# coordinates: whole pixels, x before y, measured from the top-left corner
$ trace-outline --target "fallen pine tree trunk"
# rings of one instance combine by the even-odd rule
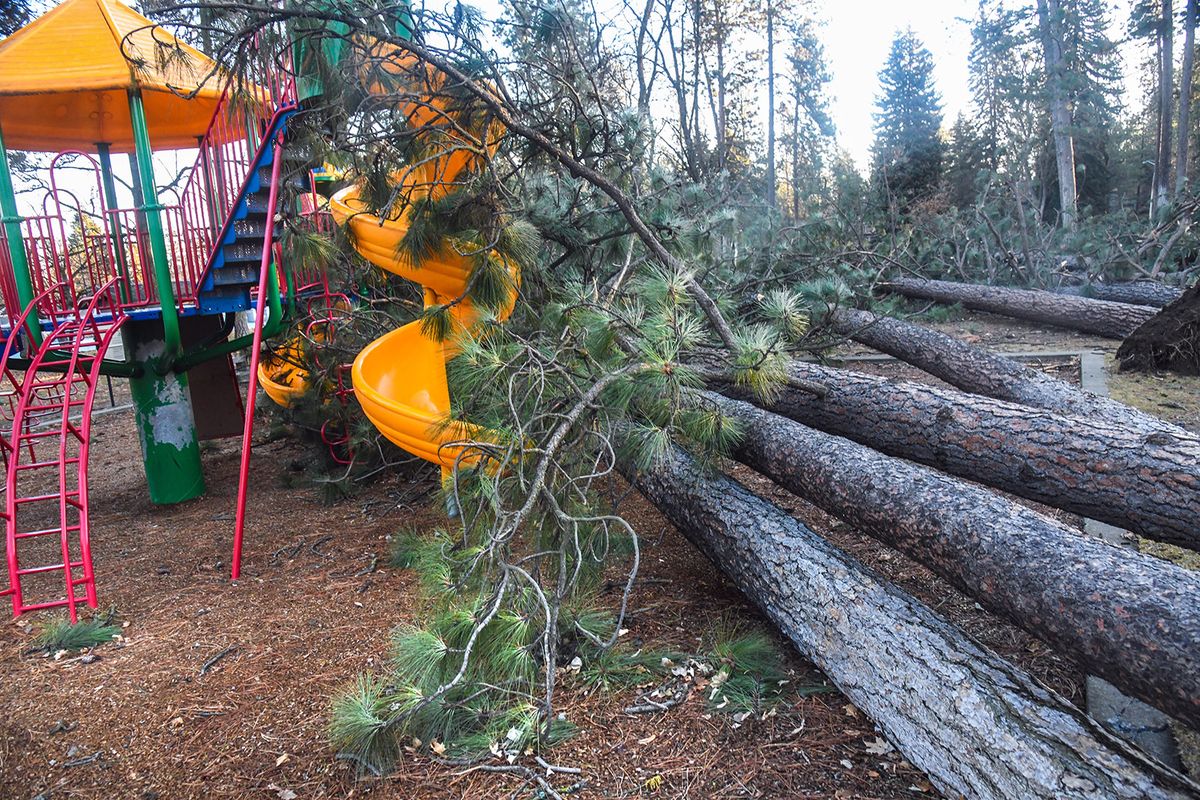
[[[1191,288],[1128,336],[1118,349],[1117,358],[1122,369],[1148,370],[1153,369],[1166,369],[1189,375],[1200,374],[1200,282]]]
[[[1177,426],[1106,397],[1091,393],[1013,360],[972,346],[950,336],[916,324],[853,309],[839,309],[831,312],[831,322],[836,332],[862,344],[906,362],[966,392],[1071,415],[1106,421],[1115,426],[1174,436],[1186,435],[1185,431]]]
[[[932,570],[991,611],[1033,634],[1086,669],[1180,720],[1200,728],[1200,575],[1156,558],[1116,548],[985,489],[811,428],[746,403],[711,394],[707,397],[745,430],[733,457],[792,492]]]
[[[745,391],[729,386],[714,386],[729,395],[765,406],[771,411],[823,431],[847,437],[868,447],[1058,508],[1115,525],[1153,539],[1200,551],[1200,437],[1181,431],[1179,437],[1139,431],[912,382],[890,381],[845,370],[793,362],[791,376],[826,386],[824,397],[796,391],[785,393],[766,405]]]
[[[1147,280],[1110,283],[1096,283],[1085,286],[1062,287],[1055,290],[1056,294],[1071,295],[1106,301],[1161,308],[1171,304],[1181,296],[1182,290],[1176,287]]]
[[[675,448],[647,472],[628,476],[686,537],[719,566],[798,648],[877,724],[889,740],[945,794],[990,800],[1018,798],[1179,798],[1200,796],[1200,787],[1113,738],[1085,714],[1002,659],[979,646],[916,599],[883,580],[788,515],[724,476],[714,476]]]
[[[959,303],[968,308],[996,313],[1042,324],[1072,329],[1110,338],[1123,339],[1155,313],[1153,309],[1142,306],[1061,295],[1044,291],[908,278],[898,278],[879,285],[879,290],[919,299],[926,299],[949,304]]]

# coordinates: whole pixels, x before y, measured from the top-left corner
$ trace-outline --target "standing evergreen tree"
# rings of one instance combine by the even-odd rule
[[[1000,0],[980,0],[976,16],[972,21],[972,47],[968,57],[969,83],[972,94],[972,118],[989,171],[1008,173],[1008,177],[1023,182],[1031,182],[1034,169],[1034,152],[1039,142],[1043,95],[1042,59],[1036,48],[1036,32],[1028,10],[1006,8]]]
[[[1110,151],[1119,112],[1123,78],[1117,44],[1109,35],[1109,4],[1101,0],[1064,0],[1061,4],[1063,16],[1063,56],[1071,114],[1071,127],[1074,143],[1077,203],[1081,206],[1103,211],[1107,206],[1109,193],[1114,189]]]
[[[1194,78],[1195,34],[1200,5],[1196,0],[1185,0],[1183,59],[1179,81],[1176,173],[1175,194],[1178,195],[1186,189],[1188,176],[1188,157],[1190,133],[1192,86]]]
[[[1042,41],[1046,71],[1046,86],[1054,151],[1054,158],[1060,202],[1059,207],[1061,224],[1065,229],[1074,230],[1077,213],[1077,201],[1074,142],[1072,134],[1070,100],[1068,90],[1069,83],[1064,53],[1063,13],[1061,0],[1038,0],[1039,35]]]
[[[833,143],[834,127],[828,111],[828,103],[825,91],[829,76],[811,2],[805,2],[791,17],[785,27],[791,40],[790,48],[785,57],[787,68],[787,93],[783,105],[787,131],[782,138],[789,164],[788,196],[791,216],[797,219],[801,214],[802,199],[813,185],[821,181],[825,153]]]
[[[909,28],[896,35],[887,62],[880,74],[882,93],[876,103],[878,110],[875,116],[875,141],[873,145],[873,182],[902,212],[917,200],[928,196],[937,190],[942,176],[944,145],[939,134],[943,119],[939,94],[933,85],[933,57]]]
[[[1111,152],[1117,123],[1122,80],[1116,44],[1108,35],[1108,10],[1103,0],[1054,0],[1046,4],[1044,18],[1029,8],[1010,8],[998,0],[981,0],[972,25],[972,48],[969,58],[970,81],[973,97],[973,120],[992,170],[1041,198],[1042,213],[1055,217],[1065,207],[1064,224],[1073,217],[1078,206],[1106,209],[1114,183]],[[1047,43],[1055,70],[1046,72]],[[1064,196],[1061,178],[1069,177]]]
[[[1173,48],[1174,24],[1173,4],[1168,0],[1139,0],[1132,5],[1130,20],[1131,38],[1145,40],[1154,54],[1155,149],[1151,211],[1155,214],[1168,204],[1176,170],[1171,161],[1174,132],[1173,124],[1174,70]]]
[[[977,188],[980,176],[994,171],[995,142],[980,133],[980,129],[961,113],[950,129],[946,160],[945,180],[950,205],[960,208],[967,208],[976,202],[978,194]]]
[[[30,0],[7,0],[0,4],[0,37],[8,36],[29,22],[33,16]]]

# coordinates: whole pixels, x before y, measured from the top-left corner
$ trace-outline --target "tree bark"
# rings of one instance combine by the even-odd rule
[[[793,220],[798,220],[800,216],[800,186],[801,182],[799,120],[800,116],[800,106],[801,100],[800,93],[797,89],[793,94],[793,103],[791,125],[791,214]]]
[[[1123,339],[1155,313],[1146,307],[1056,294],[1052,292],[908,278],[898,278],[880,285],[881,290],[912,298],[928,299],[947,304],[961,303],[965,307],[999,314],[1047,325],[1077,330],[1109,338]]]
[[[1077,203],[1074,144],[1071,132],[1072,120],[1065,74],[1066,68],[1063,52],[1062,10],[1060,0],[1037,0],[1040,36],[1042,41],[1046,72],[1046,80],[1050,105],[1051,125],[1055,147],[1062,227],[1072,231],[1076,225]]]
[[[649,36],[649,26],[657,0],[646,0],[643,10],[639,18],[637,32],[635,40],[635,67],[638,84],[638,95],[637,106],[639,115],[646,118],[650,118],[650,103],[653,81],[657,72],[658,60],[658,54],[650,61],[651,75],[647,76],[646,40]],[[668,20],[663,24],[670,24]]]
[[[836,331],[860,343],[893,356],[967,392],[1074,416],[1090,418],[1124,429],[1175,437],[1185,437],[1190,435],[1182,428],[1108,398],[1092,394],[1018,362],[969,345],[945,334],[914,324],[862,311],[842,309],[832,313],[832,322]]]
[[[772,209],[777,206],[776,154],[775,149],[775,98],[774,29],[774,7],[773,0],[768,0],[766,10],[767,64],[768,96],[768,120],[766,142],[767,172],[766,179],[766,204]]]
[[[790,377],[826,386],[824,397],[798,391],[787,392],[768,404],[730,386],[718,387],[723,393],[761,405],[773,412],[818,429],[846,437],[884,453],[919,463],[1038,502],[1126,529],[1151,538],[1200,552],[1200,437],[1181,431],[1179,436],[1143,432],[911,382],[894,382],[849,371],[793,362]]]
[[[1200,728],[1200,575],[1156,558],[1126,551],[1075,530],[993,492],[811,428],[743,402],[709,394],[724,415],[738,421],[745,430],[733,456],[815,506],[920,562],[992,611],[1037,636],[1093,674],[1187,723]]]
[[[1191,132],[1190,128],[1191,94],[1194,66],[1195,31],[1197,22],[1197,0],[1186,0],[1184,52],[1179,85],[1179,103],[1175,181],[1175,192],[1176,196],[1186,191],[1188,180],[1188,155]]]
[[[1173,0],[1162,0],[1158,38],[1159,46],[1159,70],[1158,83],[1159,105],[1159,121],[1157,151],[1154,173],[1155,177],[1155,212],[1169,204],[1173,172],[1171,162],[1171,153],[1173,133],[1172,112],[1174,83],[1173,34]]]
[[[638,488],[764,612],[813,663],[880,727],[886,737],[946,795],[995,800],[1017,798],[1178,798],[1200,796],[1200,786],[1153,762],[1111,737],[1093,720],[1001,658],[978,646],[923,604],[876,575],[777,508],[728,478],[709,474],[679,450],[672,450],[652,470],[632,477]]]
[[[1197,283],[1172,303],[1142,325],[1125,340],[1116,353],[1122,370],[1167,369],[1184,374],[1195,375],[1200,374],[1200,283]]]
[[[1153,281],[1147,280],[1111,283],[1098,283],[1085,286],[1062,287],[1054,291],[1058,294],[1080,296],[1098,300],[1160,308],[1165,307],[1179,298],[1184,290]]]

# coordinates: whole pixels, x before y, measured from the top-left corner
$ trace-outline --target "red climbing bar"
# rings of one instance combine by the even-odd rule
[[[273,240],[282,158],[283,141],[280,135],[272,165],[271,182],[266,214],[266,220],[256,299],[256,312],[251,351],[240,464],[233,551],[231,562],[231,579],[239,579],[247,497],[248,474],[258,382],[258,373],[268,281],[272,267]]]
[[[16,385],[17,404],[13,417],[13,437],[7,463],[5,516],[6,542],[10,588],[4,593],[11,595],[14,614],[40,609],[65,606],[73,623],[77,618],[77,607],[80,602],[96,607],[94,576],[91,559],[87,499],[88,446],[90,439],[91,412],[102,357],[125,318],[120,311],[116,277],[109,279],[91,298],[85,309],[57,324],[32,358],[24,382]],[[23,578],[62,571],[62,599],[28,603]],[[23,567],[18,544],[51,537],[58,535],[57,561]],[[25,474],[56,472],[57,492],[21,495]],[[57,505],[58,525],[24,528],[27,516],[42,522],[48,511],[35,514],[26,508],[37,503]],[[65,371],[53,381],[37,380],[38,370],[54,364]],[[21,318],[19,329],[28,331],[30,313],[40,305],[35,301]],[[51,430],[32,430],[40,422],[54,424]],[[76,409],[82,414],[77,422],[71,416]],[[28,452],[28,461],[22,461],[23,445]],[[49,296],[59,287],[51,287],[42,294]],[[83,587],[83,598],[78,597],[77,588]],[[102,313],[105,318],[103,324],[96,318]],[[5,357],[11,353],[11,346],[6,346]],[[70,353],[65,360],[56,354]]]

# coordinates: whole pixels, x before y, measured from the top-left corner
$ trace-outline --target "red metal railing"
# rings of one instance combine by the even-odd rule
[[[203,136],[197,139],[197,156],[179,193],[159,199],[175,299],[178,307],[196,303],[199,287],[232,211],[252,179],[252,170],[278,110],[295,102],[295,82],[290,72],[286,37],[260,36],[252,45],[243,75],[229,77],[213,117]],[[117,278],[122,310],[156,305],[159,301],[144,213],[136,208],[109,208],[105,202],[99,164],[88,154],[74,150],[58,154],[50,164],[50,189],[43,201],[42,213],[23,218],[21,229],[35,293],[44,295],[38,306],[41,314],[76,312],[109,278]],[[0,297],[11,330],[22,310],[17,295],[4,232],[0,232]],[[91,170],[97,209],[85,206],[74,193],[63,188],[60,173],[65,168]],[[57,290],[46,295],[43,290],[53,285]]]
[[[266,222],[257,288],[256,313],[250,354],[249,377],[244,414],[243,437],[239,471],[239,480],[235,519],[235,528],[231,566],[231,579],[239,579],[248,491],[248,476],[254,418],[257,395],[258,369],[262,345],[262,334],[268,283],[272,269],[276,264],[275,254],[278,249],[272,240],[282,161],[281,157],[276,157],[273,163],[266,217]]]
[[[87,483],[91,414],[102,358],[123,321],[115,277],[96,289],[88,302],[54,327],[35,355],[17,391],[17,406],[13,421],[11,447],[8,452],[5,507],[6,555],[10,584],[1,594],[11,596],[14,615],[43,608],[67,607],[71,621],[77,621],[77,605],[82,602],[95,609],[96,597],[90,549],[90,532]],[[29,603],[26,579],[62,573],[62,596],[48,600]],[[34,480],[33,494],[20,491],[28,477],[41,473],[57,477],[57,491],[46,491],[45,480]],[[76,588],[83,587],[84,598],[77,597]]]

